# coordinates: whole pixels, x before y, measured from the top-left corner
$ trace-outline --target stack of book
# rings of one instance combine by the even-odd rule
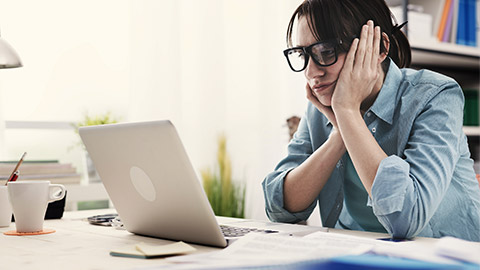
[[[68,163],[60,163],[56,160],[51,160],[31,161],[25,160],[18,169],[20,173],[17,181],[22,180],[48,180],[54,184],[79,184],[81,180],[81,175],[77,171],[75,167]],[[0,180],[7,180],[18,162],[16,161],[0,161]]]

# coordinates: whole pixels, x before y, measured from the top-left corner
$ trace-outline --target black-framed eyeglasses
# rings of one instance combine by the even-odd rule
[[[295,72],[300,72],[304,70],[308,65],[309,57],[311,57],[316,65],[324,67],[332,65],[336,63],[338,59],[338,54],[337,52],[338,46],[342,44],[342,40],[329,40],[315,43],[305,47],[300,46],[287,49],[283,51],[284,54],[291,69]]]

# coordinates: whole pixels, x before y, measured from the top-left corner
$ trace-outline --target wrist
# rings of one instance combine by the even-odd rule
[[[353,117],[355,118],[359,116],[362,117],[362,112],[361,114],[360,108],[344,107],[339,108],[341,109],[334,109],[334,112],[337,119],[337,123],[342,120],[339,119],[350,119]]]
[[[339,130],[339,129],[334,127],[331,132],[328,138],[328,141],[335,145],[337,145],[337,150],[340,151],[346,151],[346,149],[343,139]]]

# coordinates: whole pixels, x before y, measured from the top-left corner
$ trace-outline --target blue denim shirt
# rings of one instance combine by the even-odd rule
[[[418,236],[433,237],[452,236],[468,240],[480,241],[480,188],[475,176],[465,134],[462,129],[464,97],[461,88],[453,79],[427,70],[400,69],[390,60],[390,66],[381,90],[374,103],[364,116],[364,121],[380,146],[388,157],[381,161],[372,187],[372,195],[368,199],[367,205],[371,205],[378,220],[392,237],[407,238]],[[361,229],[343,208],[343,190],[346,155],[341,158],[315,201],[304,211],[292,213],[283,208],[283,181],[288,172],[297,167],[327,140],[332,128],[327,118],[309,103],[305,114],[300,123],[297,131],[288,146],[288,154],[264,180],[263,186],[267,215],[272,221],[294,223],[308,218],[318,202],[323,226],[335,227],[341,213],[345,227],[352,229]]]

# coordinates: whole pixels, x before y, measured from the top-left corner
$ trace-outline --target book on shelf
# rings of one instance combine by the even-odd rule
[[[477,47],[477,39],[476,34],[478,25],[477,16],[476,11],[477,13],[477,0],[467,0],[467,44],[465,45]]]
[[[19,169],[22,175],[39,174],[53,174],[76,173],[76,168],[71,165],[73,164],[63,163],[33,163],[23,162]],[[0,175],[10,175],[10,174],[17,164],[13,163],[0,163]]]
[[[477,39],[476,34],[478,25],[477,24],[477,5],[476,0],[459,0],[458,12],[457,33],[456,39],[456,43],[460,45],[477,46]]]
[[[447,42],[449,42],[455,44],[456,42],[457,35],[458,29],[459,2],[459,0],[455,0],[453,5],[453,9],[452,11],[453,13],[451,29],[450,38]]]
[[[466,7],[467,9],[466,1],[468,0],[459,0],[459,8],[458,12],[459,12],[458,18],[457,29],[457,34],[456,43],[462,45],[466,45],[467,41],[466,25],[467,21],[466,18]]]
[[[452,26],[453,22],[452,22],[454,15],[453,17],[454,6],[457,0],[451,0],[450,6],[448,10],[448,13],[444,31],[442,35],[442,37],[441,41],[444,42],[449,42],[452,31]]]
[[[78,173],[73,173],[71,174],[50,174],[28,175],[19,175],[17,181],[26,180],[47,180],[51,182],[53,184],[79,184],[81,180],[81,175]]]
[[[436,34],[438,40],[441,41],[442,41],[446,26],[449,14],[449,12],[451,8],[451,4],[452,0],[446,0],[443,7],[441,18],[439,22],[438,30]]]

